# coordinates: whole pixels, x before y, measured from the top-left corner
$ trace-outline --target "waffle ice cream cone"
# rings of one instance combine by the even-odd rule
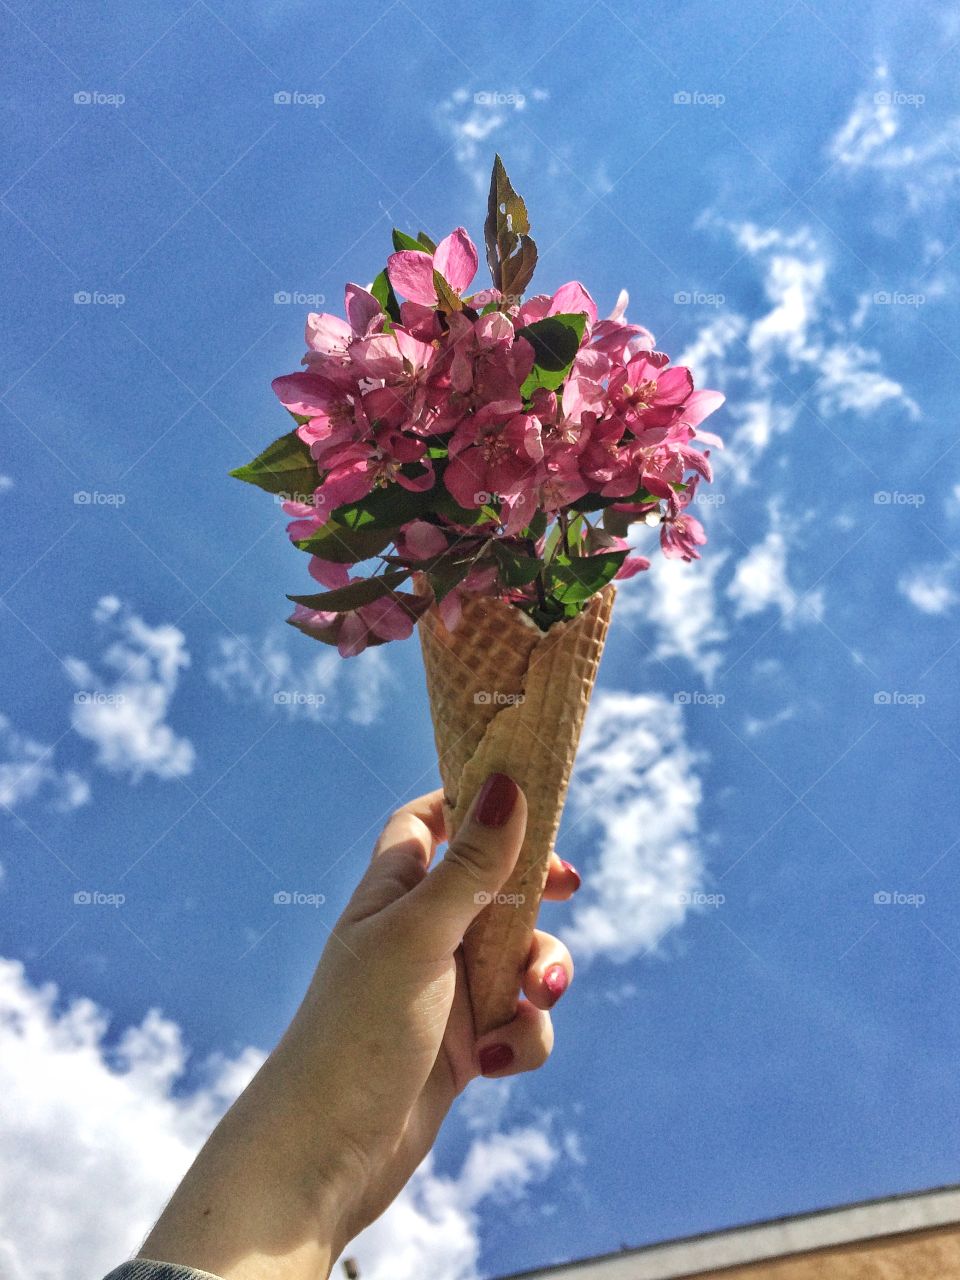
[[[512,604],[480,596],[467,596],[458,628],[449,632],[434,606],[422,617],[419,628],[444,796],[448,836],[452,839],[481,784],[493,772],[507,773],[524,789],[528,807],[527,830],[515,870],[495,901],[484,907],[462,942],[477,1033],[482,1034],[512,1019],[586,710],[595,680],[616,591],[611,583],[589,601],[582,613],[543,632]]]

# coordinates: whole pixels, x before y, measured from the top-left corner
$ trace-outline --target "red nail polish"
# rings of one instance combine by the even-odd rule
[[[514,1054],[511,1046],[504,1044],[498,1044],[486,1047],[479,1052],[479,1062],[481,1071],[485,1076],[504,1069],[511,1065],[514,1059]]]
[[[556,964],[545,970],[543,981],[546,988],[555,1001],[559,999],[566,989],[568,984],[568,978],[565,968],[560,964]]]
[[[478,798],[474,815],[477,822],[489,828],[499,828],[505,824],[514,808],[518,793],[518,786],[507,774],[495,773],[488,778],[481,789]]]
[[[574,890],[578,890],[581,886],[582,881],[579,872],[572,864],[565,860],[561,860],[561,864],[568,875],[572,876],[575,881]]]

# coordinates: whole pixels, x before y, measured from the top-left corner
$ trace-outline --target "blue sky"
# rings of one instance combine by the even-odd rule
[[[557,1050],[536,1078],[474,1087],[409,1192],[355,1248],[366,1276],[486,1276],[746,1221],[957,1180],[960,941],[956,828],[960,466],[955,415],[959,22],[939,6],[779,4],[632,6],[622,0],[455,10],[438,3],[101,3],[95,7],[9,0],[0,7],[5,66],[0,375],[3,671],[0,675],[1,1083],[14,1120],[0,1140],[0,1252],[15,1280],[27,1277],[40,1202],[51,1277],[97,1273],[134,1248],[214,1116],[281,1032],[388,809],[435,784],[433,747],[415,642],[345,661],[283,625],[286,591],[304,590],[306,559],[287,545],[279,507],[225,475],[286,428],[269,380],[298,365],[306,311],[338,308],[345,280],[367,283],[382,266],[392,225],[440,236],[462,222],[479,239],[490,160],[498,149],[531,211],[543,290],[580,277],[606,312],[626,286],[630,315],[729,401],[711,423],[729,442],[701,514],[712,539],[701,564],[657,564],[622,590],[560,843],[586,880],[578,905],[543,910],[579,958],[578,981],[557,1012]],[[281,889],[325,895],[323,908],[275,906]]]

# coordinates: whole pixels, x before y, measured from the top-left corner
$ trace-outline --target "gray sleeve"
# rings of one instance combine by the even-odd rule
[[[110,1272],[103,1280],[221,1280],[211,1273],[187,1266],[138,1258],[123,1263]]]

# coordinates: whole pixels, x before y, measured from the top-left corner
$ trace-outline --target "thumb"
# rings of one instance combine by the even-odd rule
[[[493,773],[482,785],[440,864],[404,899],[404,905],[415,918],[417,936],[445,952],[457,948],[470,924],[508,878],[516,863],[525,832],[527,809],[525,796],[513,779],[503,773]]]

